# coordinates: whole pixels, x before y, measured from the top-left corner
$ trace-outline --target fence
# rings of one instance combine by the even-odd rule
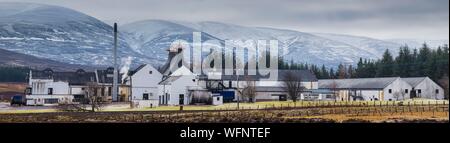
[[[248,104],[240,105],[239,110],[275,110],[291,109],[314,108],[322,108],[343,107],[384,107],[401,106],[399,107],[408,106],[408,107],[415,106],[428,106],[439,105],[448,106],[450,101],[444,100],[427,100],[429,101],[420,100],[416,101],[412,100],[410,101],[299,101],[295,103],[289,102],[283,103],[283,102],[260,104],[254,103],[256,104]],[[219,110],[223,111],[228,110],[237,110],[239,109],[235,106],[227,106],[223,107],[218,107],[209,110]]]

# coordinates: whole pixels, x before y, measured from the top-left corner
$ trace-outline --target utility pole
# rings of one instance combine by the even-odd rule
[[[112,101],[118,101],[118,74],[117,69],[118,71],[117,60],[117,32],[118,34],[117,27],[117,23],[114,23],[114,44],[113,53],[114,63],[113,80],[112,98]]]
[[[236,69],[237,83],[237,89],[238,93],[237,100],[237,110],[241,109],[240,108],[239,106],[240,100],[240,95],[241,93],[239,89],[239,78],[238,69]]]

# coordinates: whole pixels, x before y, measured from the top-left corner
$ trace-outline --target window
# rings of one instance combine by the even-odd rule
[[[405,89],[405,93],[408,93],[409,92],[408,89]]]
[[[27,88],[25,92],[25,94],[30,95],[32,94],[32,88]]]
[[[421,93],[421,89],[418,89],[418,93],[420,94]]]
[[[194,82],[197,80],[193,79],[191,80]]]
[[[48,95],[53,95],[53,88],[48,88]]]
[[[435,91],[436,94],[439,94],[439,90],[437,88]]]
[[[390,89],[389,88],[388,93],[392,93],[392,89]]]
[[[149,100],[149,94],[148,93],[144,93],[143,96],[143,100]]]
[[[220,101],[220,97],[215,98],[218,100],[216,101]]]
[[[152,71],[149,71],[149,74],[152,74]]]

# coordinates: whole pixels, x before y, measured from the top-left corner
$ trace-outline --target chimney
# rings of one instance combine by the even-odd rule
[[[112,97],[112,101],[114,102],[118,101],[118,75],[117,54],[117,38],[118,34],[117,27],[117,23],[114,23],[114,45],[113,52],[114,64],[113,81]]]

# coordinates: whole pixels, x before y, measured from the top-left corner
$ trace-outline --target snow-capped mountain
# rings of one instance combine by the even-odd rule
[[[399,47],[406,43],[411,46],[412,40],[380,40],[371,38],[346,35],[315,33],[310,33],[281,29],[258,27],[251,27],[215,22],[200,22],[196,23],[164,20],[145,20],[119,26],[119,55],[125,59],[132,57],[132,65],[147,64],[160,65],[167,61],[167,49],[178,40],[183,40],[191,44],[193,40],[193,32],[202,32],[202,42],[214,40],[223,46],[225,40],[278,40],[283,60],[319,64],[334,67],[341,63],[350,64],[356,63],[360,57],[374,59],[379,59],[386,48],[395,54]],[[0,3],[0,49],[52,60],[64,63],[99,66],[112,66],[113,30],[111,26],[95,18],[68,8],[40,4],[20,3]],[[438,41],[429,45],[437,44],[442,45]]]
[[[45,58],[53,60],[72,64],[95,65],[112,65],[113,31],[112,27],[95,18],[73,10],[61,7],[38,4],[22,3],[0,3],[0,48],[19,53],[32,55],[41,58]],[[122,38],[119,40],[119,55],[135,57],[137,60],[142,62],[151,60],[151,58],[146,57],[134,52]]]
[[[429,47],[433,48],[437,48],[438,46],[449,45],[449,40],[427,40],[409,39],[388,39],[385,41],[391,41],[391,42],[403,45],[405,45],[405,44],[412,48],[418,48],[422,47],[422,46],[425,42]]]
[[[151,46],[137,42],[142,52],[146,50],[153,50],[158,40],[162,38],[158,36],[176,33],[182,30],[184,35],[192,36],[192,31],[200,31],[208,34],[223,40],[279,40],[279,45],[283,51],[281,52],[285,60],[293,60],[299,62],[304,62],[318,64],[324,64],[328,66],[335,66],[341,63],[355,63],[361,57],[376,59],[380,57],[386,47],[391,49],[398,48],[398,44],[368,38],[347,36],[347,39],[331,38],[327,36],[307,33],[289,30],[258,27],[250,27],[214,22],[204,22],[194,23],[174,21],[148,20],[124,26],[124,33],[134,33],[135,41],[145,41],[152,43]],[[362,44],[357,44],[349,42],[354,39],[358,39]],[[169,40],[170,42],[177,38]],[[164,30],[164,34],[160,33]],[[133,41],[128,42],[133,44]]]
[[[48,68],[50,68],[57,71],[74,71],[81,68],[87,71],[92,71],[99,67],[94,67],[83,65],[68,64],[66,63],[56,61],[42,58],[38,58],[30,55],[22,54],[2,49],[0,49],[0,65],[3,66],[27,67],[32,67],[30,68],[42,70]]]
[[[121,27],[120,30],[127,36],[126,40],[133,50],[143,55],[149,56],[157,58],[158,62],[154,65],[160,65],[166,61],[167,57],[167,50],[174,44],[178,44],[177,40],[183,40],[189,43],[192,48],[193,32],[200,32],[200,31],[174,23],[166,21],[160,20],[146,20],[148,21],[143,21],[127,24]],[[214,40],[223,41],[219,39],[206,33],[202,33],[202,42],[209,40]]]
[[[314,35],[318,36],[332,40],[341,42],[352,46],[361,50],[363,50],[369,52],[374,55],[376,55],[379,57],[383,54],[386,49],[387,49],[395,55],[397,54],[401,45],[397,43],[386,41],[370,38],[369,37],[355,36],[336,34],[318,33],[314,33]]]

